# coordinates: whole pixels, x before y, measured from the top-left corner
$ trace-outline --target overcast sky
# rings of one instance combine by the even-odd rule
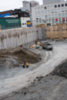
[[[18,8],[22,7],[22,1],[24,0],[0,0],[0,11],[8,10]],[[34,0],[37,1],[41,4],[42,4],[42,0]],[[28,0],[26,1],[30,1],[32,0]]]

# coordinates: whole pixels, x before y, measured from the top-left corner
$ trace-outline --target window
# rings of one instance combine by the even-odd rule
[[[60,7],[60,5],[57,6]]]
[[[44,9],[47,9],[47,7],[44,7]]]
[[[57,5],[53,6],[56,8],[57,8]]]
[[[41,17],[39,20],[40,24],[41,22]]]
[[[45,18],[47,18],[47,15],[45,15]]]
[[[21,24],[23,25],[27,24],[25,23]]]
[[[38,22],[38,18],[36,18],[36,22]]]
[[[64,7],[64,4],[61,4],[62,7]]]
[[[67,3],[64,5],[67,6]]]
[[[44,23],[47,21],[43,20]]]

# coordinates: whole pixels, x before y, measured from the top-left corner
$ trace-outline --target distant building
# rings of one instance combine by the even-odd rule
[[[43,0],[43,3],[44,5],[49,4],[56,3],[64,1],[65,0]]]
[[[20,10],[22,9],[14,9],[16,10],[6,11],[0,12],[0,25],[1,29],[7,29],[12,28],[23,27],[21,28],[27,27],[31,27],[32,25],[31,24],[29,12],[23,11]],[[7,22],[6,23],[6,21],[7,21]],[[17,22],[16,23],[16,21],[17,21]],[[28,22],[30,23],[27,23]],[[12,23],[13,23],[13,24],[12,25]]]
[[[31,1],[30,3],[32,8],[33,7],[40,5],[39,4],[39,3],[35,1]]]
[[[0,18],[9,17],[30,17],[29,14],[29,12],[23,11],[20,10],[22,9],[14,9],[16,10],[12,10],[0,12]]]
[[[35,1],[29,1],[31,2],[27,1],[23,1],[23,6],[22,10],[26,11],[31,12],[31,8],[36,6],[40,4],[39,3]]]
[[[23,11],[20,10],[22,9],[16,9],[13,11],[13,15],[18,15],[18,17],[30,17],[29,14],[29,12]]]
[[[21,27],[23,28],[25,28],[29,25],[27,25],[27,21],[30,21],[30,17],[29,12],[23,11],[20,10],[22,9],[15,9],[13,12],[14,15],[18,15],[18,19],[19,17],[21,21]]]
[[[21,10],[29,13],[30,17],[30,20],[32,24],[32,8],[38,6],[40,4],[38,2],[34,1],[28,1],[24,0],[23,3],[23,8],[22,6]]]
[[[31,9],[30,2],[26,1],[23,1],[23,8],[21,8],[25,11],[30,11]]]
[[[50,25],[51,25],[59,23],[67,23],[67,1],[62,1],[64,2],[51,3],[50,5],[50,3],[45,5],[37,6],[33,8],[32,9],[32,19],[33,25],[45,24]],[[50,1],[51,0],[49,0],[49,1]]]

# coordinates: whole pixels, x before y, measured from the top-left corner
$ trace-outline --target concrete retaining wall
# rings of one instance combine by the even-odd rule
[[[14,29],[4,30],[0,31],[0,49],[3,49],[14,48],[18,46],[32,42],[33,42],[38,39],[40,39],[41,40],[43,36],[42,37],[41,28],[37,28],[33,27],[34,28],[30,28],[22,29],[23,28]]]

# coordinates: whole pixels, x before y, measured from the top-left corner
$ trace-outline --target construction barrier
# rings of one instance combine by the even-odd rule
[[[52,26],[46,27],[46,35],[47,39],[66,39],[67,37],[67,24],[56,24],[58,25],[54,25]]]

